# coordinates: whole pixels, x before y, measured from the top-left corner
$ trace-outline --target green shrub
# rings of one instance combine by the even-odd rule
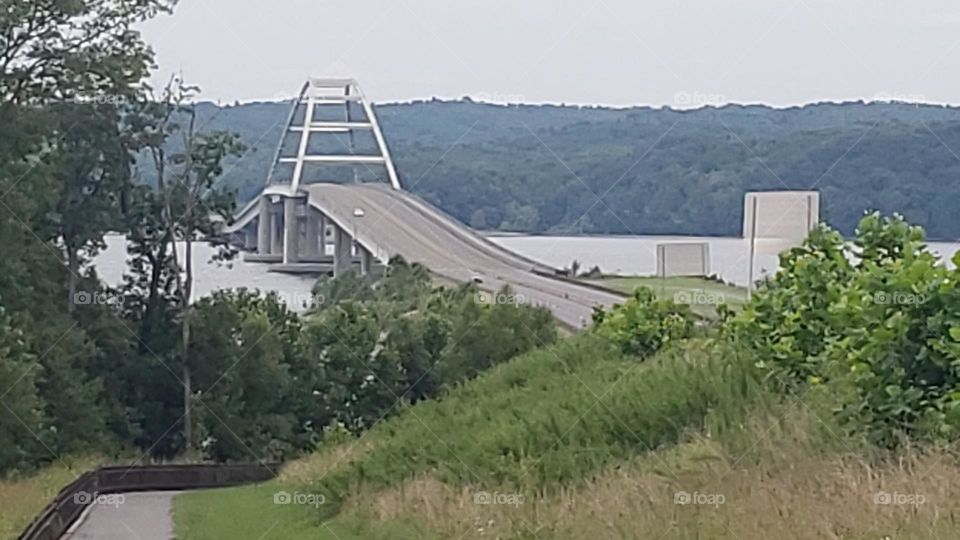
[[[844,329],[845,321],[830,312],[845,294],[855,270],[847,259],[843,239],[837,232],[823,226],[813,231],[803,244],[780,255],[780,271],[773,277],[761,283],[748,305],[737,315],[727,315],[723,330],[737,345],[755,354],[757,363],[777,386],[791,388],[821,381],[825,375],[822,354],[830,341]]]
[[[838,413],[847,427],[883,447],[899,447],[911,439],[944,442],[956,440],[960,423],[960,270],[946,270],[925,246],[922,228],[911,226],[898,216],[884,218],[875,213],[863,217],[852,245],[845,243],[837,233],[821,226],[801,246],[781,255],[781,272],[763,284],[741,314],[728,316],[722,329],[732,342],[755,355],[757,364],[777,386],[795,392],[804,392],[812,385],[828,385],[839,401]],[[960,254],[953,261],[960,264]]]
[[[593,315],[594,331],[618,345],[625,354],[644,357],[658,350],[668,342],[689,337],[693,331],[695,318],[689,306],[668,300],[658,300],[652,290],[646,287],[638,287],[631,298],[624,304],[615,306],[609,310],[596,309]]]

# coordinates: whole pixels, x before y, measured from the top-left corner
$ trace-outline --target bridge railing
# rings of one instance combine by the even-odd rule
[[[18,538],[18,540],[59,540],[89,505],[94,503],[98,496],[126,492],[180,490],[227,487],[260,482],[272,479],[278,470],[279,464],[196,464],[192,465],[163,465],[130,467],[118,466],[104,467],[85,473],[63,488]]]

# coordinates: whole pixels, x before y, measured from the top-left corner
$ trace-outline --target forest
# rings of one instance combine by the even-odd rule
[[[932,241],[960,239],[960,217],[953,203],[960,199],[960,113],[956,108],[902,103],[822,103],[784,109],[735,105],[681,111],[643,107],[621,109],[551,105],[493,105],[464,100],[454,101],[431,100],[375,107],[404,187],[476,229],[544,234],[670,234],[738,236],[741,232],[744,193],[753,190],[820,190],[823,219],[848,237],[865,211],[897,212],[924,228]],[[241,202],[252,198],[263,185],[289,110],[289,103],[253,103],[219,107],[205,102],[198,106],[198,114],[210,128],[236,132],[248,149],[242,158],[230,158],[222,181],[225,188],[235,192]]]

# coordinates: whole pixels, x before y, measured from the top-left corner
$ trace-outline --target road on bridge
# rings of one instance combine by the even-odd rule
[[[337,221],[362,243],[366,241],[387,252],[387,256],[399,254],[409,261],[423,264],[436,274],[461,283],[479,279],[483,288],[494,292],[507,284],[522,302],[548,307],[559,320],[577,329],[589,322],[594,306],[610,306],[624,301],[622,296],[534,273],[533,268],[549,269],[496,245],[425,202],[406,192],[374,184],[310,184],[302,187],[308,192],[310,204]]]

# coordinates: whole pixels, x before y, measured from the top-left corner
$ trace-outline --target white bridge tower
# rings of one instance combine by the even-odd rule
[[[310,205],[307,185],[321,183],[347,184],[356,183],[384,183],[397,190],[403,189],[372,105],[366,98],[356,80],[343,78],[312,78],[307,81],[293,102],[261,194],[237,215],[229,233],[246,228],[248,246],[256,245],[256,254],[247,258],[257,261],[282,264],[272,268],[281,271],[312,273],[331,266],[335,274],[350,270],[358,259],[361,272],[368,272],[373,262],[371,253],[357,243],[348,232]],[[333,245],[333,254],[328,254],[328,244]]]

